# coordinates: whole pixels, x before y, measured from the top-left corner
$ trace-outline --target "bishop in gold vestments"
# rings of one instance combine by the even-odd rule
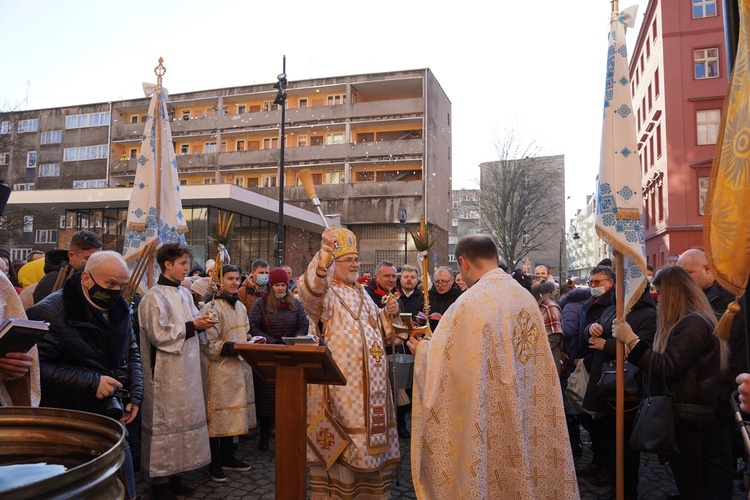
[[[308,446],[308,463],[310,467],[310,488],[313,499],[390,499],[392,473],[400,458],[394,408],[388,377],[388,363],[385,354],[385,340],[393,334],[392,319],[398,312],[397,300],[380,310],[357,281],[360,267],[354,234],[345,229],[325,229],[322,246],[297,284],[300,299],[314,329],[320,320],[323,325],[321,334],[348,383],[344,386],[308,385],[308,425],[319,421],[326,408],[350,443],[344,443],[339,454],[331,454],[334,441],[326,440],[316,432],[312,439],[315,450]],[[325,423],[319,430],[330,437],[337,432]]]
[[[560,385],[542,318],[534,297],[498,267],[497,249],[489,236],[473,235],[462,239],[454,250],[462,276],[470,287],[446,312],[429,340],[410,340],[409,346],[416,350],[412,424],[411,464],[414,487],[419,499],[578,499],[579,495],[566,424]]]

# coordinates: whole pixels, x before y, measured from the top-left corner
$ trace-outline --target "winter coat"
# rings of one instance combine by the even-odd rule
[[[673,398],[677,425],[710,424],[715,417],[716,405],[716,395],[718,391],[720,378],[719,341],[713,334],[713,327],[702,318],[695,314],[688,314],[675,326],[664,353],[658,353],[652,350],[652,341],[641,339],[633,348],[629,357],[630,361],[643,370],[651,370],[651,386],[654,392],[660,389],[661,380],[666,380],[666,385]],[[692,419],[681,411],[685,404],[694,405],[704,408],[706,413],[701,417],[697,415]]]
[[[577,348],[581,313],[586,302],[590,300],[591,294],[589,288],[574,288],[562,296],[559,305],[562,311],[563,329],[563,338],[562,351],[569,354],[571,353],[574,340]]]
[[[308,320],[304,309],[299,299],[294,299],[294,303],[297,310],[293,311],[289,309],[279,309],[276,313],[268,314],[266,302],[267,296],[263,295],[254,302],[249,314],[250,334],[254,336],[258,335],[266,338],[268,344],[284,344],[282,337],[306,336],[308,332]]]
[[[116,378],[130,394],[130,401],[141,406],[143,398],[143,385],[140,355],[131,325],[130,308],[123,297],[107,312],[108,320],[95,308],[89,304],[83,293],[80,273],[67,280],[62,290],[53,293],[27,311],[29,319],[47,321],[50,325],[49,332],[38,342],[42,395],[41,406],[65,408],[100,413],[103,401],[96,398],[101,374]]]
[[[439,313],[441,316],[458,298],[462,292],[459,286],[454,282],[450,289],[445,293],[441,295],[433,284],[428,294],[429,300],[430,313]],[[433,332],[436,330],[439,320],[430,320],[430,327]]]
[[[35,304],[39,302],[53,292],[54,285],[58,277],[60,268],[69,264],[68,251],[57,249],[46,252],[44,268],[45,275],[38,283],[33,293],[33,299]]]
[[[413,290],[412,294],[407,297],[399,287],[399,292],[401,295],[399,299],[400,307],[401,312],[413,314],[423,310],[424,306],[424,294],[420,285],[416,285],[418,286]]]
[[[617,341],[612,335],[612,323],[616,315],[616,303],[610,304],[594,322],[601,324],[603,331],[601,337],[606,340],[603,350],[589,349],[590,353],[586,358],[590,362],[586,365],[590,375],[589,381],[583,403],[584,408],[593,411],[610,411],[612,407],[598,396],[598,383],[602,375],[602,365],[616,358]],[[656,325],[657,317],[656,306],[649,290],[645,290],[638,301],[627,315],[626,320],[636,334],[645,342],[652,343],[656,332]],[[585,344],[588,348],[588,336]],[[616,297],[611,293],[612,299]]]

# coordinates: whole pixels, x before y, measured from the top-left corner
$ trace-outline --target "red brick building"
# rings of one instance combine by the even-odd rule
[[[646,10],[636,44],[632,49],[630,69],[633,104],[636,111],[642,174],[647,262],[657,268],[674,262],[679,254],[690,248],[703,247],[703,209],[729,75],[726,57],[722,2],[717,0],[651,0]]]

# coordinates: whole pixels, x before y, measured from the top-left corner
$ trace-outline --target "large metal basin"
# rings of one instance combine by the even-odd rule
[[[77,498],[84,499],[123,499],[125,494],[124,487],[117,474],[124,460],[124,431],[120,423],[100,415],[63,409],[18,407],[0,407],[0,498],[25,499]]]

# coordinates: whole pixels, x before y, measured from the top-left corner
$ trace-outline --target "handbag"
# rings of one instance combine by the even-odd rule
[[[641,402],[633,424],[631,435],[627,447],[637,451],[668,455],[678,454],[679,450],[676,441],[672,397],[668,395],[664,396],[660,395],[654,396],[650,394],[650,383],[645,386],[644,398]],[[666,382],[662,376],[661,382],[667,394]],[[648,373],[652,373],[650,367]]]
[[[586,393],[589,380],[589,375],[583,360],[576,365],[574,370],[568,378],[565,390],[565,394],[568,398],[568,402],[580,413],[585,413],[590,415],[595,418],[600,416],[599,412],[591,411],[583,407],[583,401]]]
[[[626,356],[623,369],[624,373],[625,401],[638,401],[642,399],[643,395],[643,375],[638,367],[629,362]],[[599,397],[605,399],[616,399],[616,360],[611,360],[602,363],[602,374],[597,384]]]

